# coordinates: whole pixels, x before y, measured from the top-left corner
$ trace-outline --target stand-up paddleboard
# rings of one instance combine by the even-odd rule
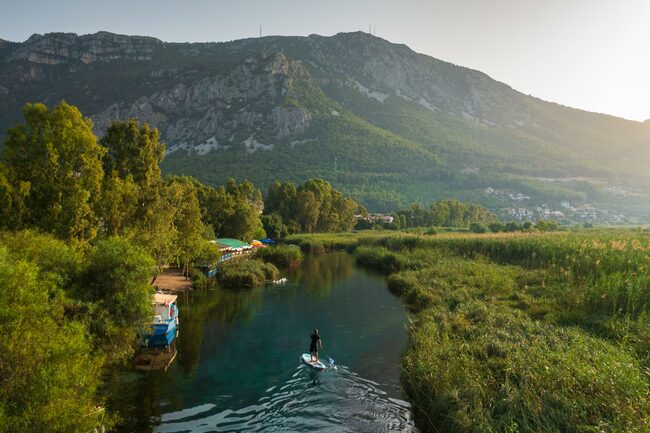
[[[319,360],[318,362],[311,362],[310,359],[310,354],[306,353],[302,353],[304,354],[301,357],[301,361],[308,366],[317,370],[324,370],[328,367],[324,364]]]

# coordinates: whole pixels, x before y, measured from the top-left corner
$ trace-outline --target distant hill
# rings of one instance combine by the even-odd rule
[[[90,35],[59,33],[34,35],[22,44],[0,40],[0,132],[21,121],[22,104],[40,100],[51,106],[63,98],[93,118],[98,134],[113,120],[135,117],[159,128],[169,153],[164,165],[166,172],[189,174],[214,185],[229,177],[248,178],[263,187],[276,178],[299,181],[320,176],[365,203],[373,211],[387,211],[418,201],[425,203],[445,196],[477,201],[500,213],[506,219],[550,216],[578,221],[625,222],[650,221],[649,175],[650,151],[650,122],[638,122],[577,110],[528,96],[480,72],[441,61],[365,33],[344,33],[329,37],[264,37],[221,43],[166,43],[154,38],[101,32]]]

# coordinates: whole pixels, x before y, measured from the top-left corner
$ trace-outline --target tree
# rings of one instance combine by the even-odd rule
[[[8,174],[4,177],[13,184],[13,197],[24,197],[23,205],[18,206],[25,211],[19,225],[34,226],[54,233],[61,238],[84,242],[92,240],[97,235],[98,219],[94,209],[95,203],[100,196],[103,173],[101,159],[106,152],[105,148],[97,143],[97,139],[92,132],[92,122],[83,116],[76,107],[62,102],[50,111],[44,104],[26,104],[23,110],[25,124],[8,129],[3,156]]]
[[[282,239],[288,235],[288,230],[286,226],[283,222],[279,214],[275,213],[271,213],[262,216],[261,220],[265,231],[268,236],[274,239]]]
[[[504,231],[507,232],[513,232],[520,231],[522,230],[522,226],[520,226],[517,222],[513,221],[511,221],[505,224]]]
[[[100,143],[108,149],[102,160],[105,175],[100,212],[108,235],[121,234],[139,225],[138,230],[145,229],[160,222],[157,214],[164,205],[160,203],[165,192],[159,164],[164,160],[164,145],[159,142],[159,134],[157,129],[152,129],[146,124],[140,126],[136,120],[132,119],[127,121],[116,121],[108,127]]]
[[[492,233],[497,233],[503,231],[505,227],[502,223],[498,222],[493,222],[488,225],[488,227]]]
[[[303,185],[297,188],[292,182],[281,183],[277,181],[270,185],[264,205],[264,213],[268,215],[273,214],[278,215],[289,233],[299,232],[325,232],[348,231],[352,229],[356,223],[355,214],[367,215],[367,211],[353,200],[332,188],[329,183],[321,179],[308,179]]]
[[[400,210],[395,213],[396,224],[400,227],[421,227],[432,226],[455,227],[466,227],[473,223],[479,223],[484,225],[494,221],[495,217],[489,210],[477,204],[460,202],[460,201],[453,199],[439,201],[432,203],[427,210],[419,204],[413,204],[409,208]]]
[[[86,329],[82,322],[66,319],[64,307],[66,300],[57,279],[41,275],[37,263],[9,252],[8,248],[1,244],[8,241],[6,237],[0,243],[0,315],[3,325],[3,331],[0,335],[0,375],[3,384],[0,388],[0,431],[67,432],[86,433],[101,425],[104,411],[97,396],[103,359],[101,355],[94,352],[92,342]],[[27,250],[34,251],[38,249],[38,244],[28,234],[10,242],[20,241]],[[63,255],[67,255],[65,244],[58,244]],[[20,246],[14,244],[12,248],[20,250]],[[57,252],[56,248],[48,252],[53,254]]]
[[[553,231],[557,230],[559,226],[558,223],[552,220],[539,220],[535,225],[535,229],[542,231]]]
[[[154,289],[149,285],[149,280],[154,270],[154,262],[144,249],[134,245],[122,238],[111,237],[101,240],[90,249],[80,275],[76,289],[77,298],[85,302],[85,310],[80,313],[87,315],[90,322],[90,329],[95,338],[98,349],[105,354],[109,363],[117,363],[123,361],[132,355],[137,336],[137,331],[151,321],[151,298]]]
[[[247,240],[264,237],[265,233],[260,217],[260,212],[264,205],[259,190],[255,189],[251,182],[245,181],[238,185],[234,179],[229,179],[224,187],[213,188],[202,185],[195,181],[198,198],[204,223],[211,225],[216,234],[221,237],[229,237]]]
[[[6,176],[6,168],[0,163],[0,202],[2,205],[0,208],[0,227],[4,227],[10,229],[19,229],[26,219],[28,210],[25,201],[29,193],[30,183],[22,181],[12,182]]]
[[[205,230],[205,226],[201,220],[201,211],[194,184],[187,178],[173,178],[170,182],[168,188],[169,193],[168,200],[174,204],[176,210],[173,223],[175,228],[174,239],[174,249],[183,266],[183,273],[187,278],[189,275],[189,268],[190,262],[201,254],[206,242],[203,236]]]
[[[165,155],[165,146],[159,142],[159,134],[157,129],[151,129],[148,124],[139,125],[138,121],[134,119],[113,122],[107,129],[104,136],[101,140],[101,144],[109,150],[103,159],[104,172],[109,173],[116,173],[119,178],[124,179],[130,176],[135,183],[139,185],[143,193],[142,199],[146,199],[145,195],[161,181],[161,171],[159,165],[163,160]]]
[[[477,222],[474,222],[470,224],[470,231],[474,233],[485,233],[487,230],[487,228],[483,225],[482,224]]]

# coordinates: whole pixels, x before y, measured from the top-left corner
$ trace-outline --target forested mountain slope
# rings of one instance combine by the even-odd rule
[[[100,32],[92,35],[58,34],[34,35],[22,43],[0,41],[0,131],[20,122],[22,104],[33,100],[53,104],[64,98],[92,117],[98,134],[114,120],[135,117],[160,129],[169,154],[164,167],[170,173],[189,174],[211,184],[222,183],[227,177],[248,178],[263,188],[276,178],[297,181],[320,176],[364,202],[372,210],[391,210],[414,201],[425,202],[451,196],[481,202],[507,217],[534,218],[561,212],[567,218],[613,222],[650,221],[650,200],[645,192],[650,180],[646,170],[650,160],[650,122],[641,123],[565,107],[527,96],[481,73],[419,54],[406,47],[361,32],[340,34],[330,37],[264,37],[221,43],[166,43],[153,38]]]

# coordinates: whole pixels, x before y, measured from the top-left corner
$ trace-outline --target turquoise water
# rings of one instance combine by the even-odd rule
[[[241,431],[294,432],[311,431],[334,432],[410,432],[414,430],[408,403],[402,400],[399,382],[398,358],[405,347],[407,314],[400,301],[387,290],[384,277],[357,268],[351,256],[343,252],[317,256],[308,256],[300,268],[288,273],[289,282],[282,286],[272,286],[242,291],[209,290],[193,292],[179,301],[181,317],[177,359],[168,372],[124,372],[116,375],[111,386],[111,406],[120,412],[124,420],[117,430],[127,432],[237,432]],[[318,327],[324,343],[324,352],[334,359],[337,367],[318,373],[299,362],[300,354],[308,351],[310,330]]]

